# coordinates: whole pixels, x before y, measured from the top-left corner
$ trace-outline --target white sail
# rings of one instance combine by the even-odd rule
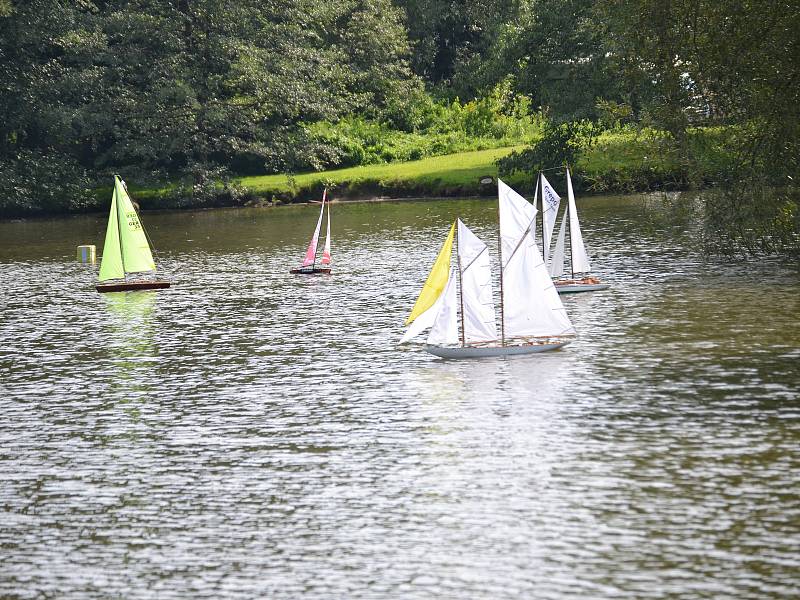
[[[560,228],[549,269],[551,277],[561,277],[564,273],[565,237],[565,229],[567,218],[567,214],[563,215]]]
[[[543,244],[542,249],[544,258],[549,257],[552,235],[555,225],[557,212],[559,207],[561,198],[555,191],[552,186],[543,174],[541,176],[542,187],[542,214],[543,226],[542,240]]]
[[[427,343],[433,345],[448,345],[457,344],[459,340],[457,320],[457,307],[456,278],[454,270],[451,268],[446,286],[440,297],[437,301],[439,308],[437,312],[430,332],[427,339]],[[419,320],[422,315],[416,319]]]
[[[491,270],[487,246],[458,219],[458,253],[461,281],[464,339],[466,343],[497,340],[497,336],[491,277]]]
[[[503,310],[505,333],[507,337],[552,336],[574,333],[574,329],[553,284],[533,236],[533,225],[537,210],[523,198],[498,179],[499,187],[500,231],[502,243]]]
[[[427,310],[420,314],[416,318],[409,326],[399,343],[402,344],[408,342],[420,334],[427,329],[433,326],[442,304],[444,294],[443,292]]]
[[[533,206],[536,211],[535,215],[538,214],[538,209],[536,208],[538,205],[538,200],[540,185],[540,179],[538,176],[536,179],[536,184],[533,202]],[[537,225],[534,219],[533,231],[534,239],[537,239]],[[544,232],[541,233],[544,235]]]
[[[591,268],[583,240],[580,227],[569,169],[567,169],[568,203],[570,226],[571,266],[573,273],[579,273],[590,272]]]
[[[498,187],[500,218],[500,229],[502,257],[504,262],[511,256],[526,231],[533,231],[537,210],[523,197],[498,178]]]

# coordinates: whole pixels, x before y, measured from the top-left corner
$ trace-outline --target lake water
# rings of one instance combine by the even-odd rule
[[[784,598],[800,596],[800,266],[761,260],[732,262],[702,257],[691,234],[653,226],[642,197],[603,197],[578,202],[596,273],[613,285],[609,291],[563,297],[580,339],[558,352],[506,359],[444,362],[415,347],[397,347],[403,323],[453,218],[458,215],[495,250],[496,202],[481,200],[333,204],[334,276],[309,278],[287,274],[303,254],[318,213],[316,206],[144,214],[143,220],[158,251],[157,262],[175,287],[159,292],[99,295],[93,290],[97,267],[76,263],[75,246],[92,242],[102,249],[105,215],[0,224],[0,597],[18,599],[257,598]]]

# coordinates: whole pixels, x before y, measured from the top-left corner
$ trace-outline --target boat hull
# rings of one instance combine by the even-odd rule
[[[599,291],[608,289],[610,286],[593,277],[588,277],[580,280],[558,280],[554,281],[555,287],[559,294]]]
[[[459,359],[493,357],[520,355],[538,353],[549,351],[556,350],[568,344],[571,340],[546,343],[529,343],[516,345],[496,346],[476,346],[450,347],[430,345],[425,345],[424,348],[427,352],[439,357],[449,359]]]
[[[325,268],[315,267],[311,268],[307,267],[299,267],[301,268],[290,269],[289,273],[292,274],[317,275],[320,274],[327,275],[331,275],[331,268]]]
[[[105,283],[100,283],[96,285],[96,290],[101,293],[110,292],[133,291],[143,290],[162,289],[169,288],[171,284],[169,281],[161,280],[142,280],[140,281],[125,281]]]

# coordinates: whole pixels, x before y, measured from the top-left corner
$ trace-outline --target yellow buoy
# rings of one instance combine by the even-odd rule
[[[79,245],[77,248],[77,258],[79,262],[85,263],[89,263],[94,264],[96,261],[96,245]]]

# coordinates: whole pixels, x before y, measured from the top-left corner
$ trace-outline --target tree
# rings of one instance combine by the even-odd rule
[[[647,108],[657,124],[667,129],[680,141],[684,141],[687,128],[694,123],[716,123],[734,125],[737,133],[729,142],[742,153],[738,169],[747,168],[749,178],[753,172],[796,173],[800,154],[800,43],[800,4],[783,0],[756,0],[744,3],[734,0],[636,0],[632,2],[617,0],[598,0],[597,9],[609,50],[618,62],[633,65],[626,72],[629,82],[650,81],[653,90]]]
[[[320,151],[304,134],[303,124],[359,111],[379,116],[414,82],[407,61],[408,45],[398,11],[385,0],[243,0],[221,3],[215,0],[82,0],[73,4],[50,0],[33,0],[15,5],[0,22],[0,57],[8,68],[0,72],[0,106],[5,118],[0,124],[0,162],[15,163],[12,170],[24,179],[25,165],[16,164],[24,151],[64,163],[63,173],[84,172],[101,178],[122,170],[140,180],[146,176],[189,175],[197,182],[212,181],[231,167],[273,171],[309,164]]]
[[[482,76],[476,76],[481,69],[487,55],[495,43],[499,31],[506,22],[515,20],[518,2],[514,0],[486,0],[479,2],[472,0],[395,0],[396,4],[405,10],[410,39],[414,49],[412,63],[413,70],[445,96],[471,97],[501,80],[502,76],[485,87]]]

